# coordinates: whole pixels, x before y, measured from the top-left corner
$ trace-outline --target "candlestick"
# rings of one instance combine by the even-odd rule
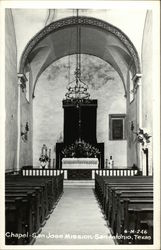
[[[47,147],[44,143],[43,145],[42,150],[42,155],[47,155]]]
[[[51,158],[51,149],[49,149],[49,158]]]
[[[55,168],[55,159],[53,157],[53,168]]]

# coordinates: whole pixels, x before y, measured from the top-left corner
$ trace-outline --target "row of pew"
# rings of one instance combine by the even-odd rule
[[[60,197],[63,192],[63,182],[64,176],[61,174],[57,176],[47,177],[38,176],[40,177],[28,176],[27,177],[20,175],[7,175],[5,178],[5,230],[6,232],[5,237],[6,245],[22,245],[33,244],[35,240],[35,235],[39,234],[42,228],[46,222],[57,203]]]
[[[116,241],[116,244],[153,244],[153,176],[143,176],[113,177],[106,177],[100,176],[96,174],[95,179],[95,192],[104,214],[113,236]]]

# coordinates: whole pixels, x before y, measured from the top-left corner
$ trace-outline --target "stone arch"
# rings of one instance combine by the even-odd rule
[[[59,39],[65,40],[64,37],[67,38],[69,31],[76,30],[77,25],[81,25],[82,29],[82,34],[84,31],[84,36],[88,35],[87,43],[89,43],[89,47],[81,50],[82,54],[86,54],[93,55],[99,57],[113,66],[113,63],[116,63],[114,68],[117,72],[122,71],[119,75],[124,74],[122,80],[126,96],[126,88],[129,83],[126,77],[127,71],[131,71],[134,82],[141,73],[140,60],[136,48],[130,40],[121,30],[114,26],[102,20],[91,17],[78,16],[80,17],[68,17],[54,22],[45,27],[40,31],[29,41],[24,50],[21,57],[19,67],[19,72],[21,76],[24,76],[24,82],[25,80],[25,75],[28,70],[28,66],[30,62],[34,72],[36,65],[38,71],[36,72],[36,76],[32,82],[33,84],[32,89],[34,94],[37,79],[40,75],[50,64],[59,59],[65,56],[75,54],[77,52],[73,44],[76,42],[76,35],[74,40],[73,38],[72,50],[69,54],[68,48],[66,45],[66,41],[64,41],[59,44],[60,40]],[[46,50],[50,47],[55,46],[53,51],[58,53],[50,55],[50,59],[47,64],[39,69],[39,65],[37,65],[37,55],[42,52],[42,54],[47,52],[46,57],[48,56],[50,51]],[[106,48],[112,51],[113,55],[120,55],[120,65],[117,64],[117,57],[114,57],[115,60],[110,59],[110,53],[104,56],[104,52],[106,51]],[[120,67],[122,62],[124,63],[125,75]],[[101,43],[101,38],[103,38],[103,44],[105,46],[102,50]],[[43,57],[39,57],[41,62],[41,59],[45,61]],[[139,114],[136,114],[136,121],[138,118]],[[96,37],[96,41],[92,41],[94,37]],[[121,55],[124,58],[121,62]],[[68,45],[69,47],[69,36],[68,38]],[[92,32],[89,35],[88,31]],[[64,48],[60,46],[63,44]],[[100,48],[99,52],[96,50]],[[88,48],[91,46],[92,49]],[[142,113],[139,111],[140,115]],[[48,41],[48,44],[45,43]]]
[[[19,73],[21,74],[25,74],[25,67],[27,63],[28,58],[33,49],[46,37],[50,34],[61,30],[65,28],[77,26],[78,24],[84,27],[89,26],[102,31],[106,33],[110,33],[119,39],[119,40],[127,50],[133,60],[135,66],[134,73],[134,77],[136,74],[140,74],[141,70],[139,57],[137,51],[135,47],[128,37],[121,30],[105,21],[91,17],[87,17],[83,16],[76,17],[72,16],[74,17],[69,17],[61,19],[52,23],[45,27],[40,31],[29,41],[24,50],[21,57],[19,67]]]

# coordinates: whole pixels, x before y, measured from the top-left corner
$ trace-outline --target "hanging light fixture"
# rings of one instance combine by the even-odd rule
[[[70,81],[67,88],[68,92],[65,95],[67,100],[69,100],[76,103],[79,103],[89,99],[90,95],[87,90],[88,88],[87,84],[86,83],[82,81],[81,76],[81,27],[78,21],[79,11],[77,8],[77,20],[76,41],[76,66],[74,74],[75,76],[75,80],[71,82]]]

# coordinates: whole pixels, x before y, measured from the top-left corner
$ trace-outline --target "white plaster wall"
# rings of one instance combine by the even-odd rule
[[[12,11],[8,8],[5,13],[5,68],[5,112],[6,116],[5,123],[5,152],[6,150],[5,158],[6,172],[16,169],[17,161],[17,104],[17,99],[18,95],[17,86],[17,50],[15,34],[14,25],[12,15]]]
[[[105,142],[105,158],[109,158],[111,154],[113,157],[115,166],[122,167],[127,166],[127,148],[126,141],[109,141],[109,114],[113,114],[126,113],[126,100],[124,96],[124,91],[123,84],[118,74],[111,66],[100,59],[95,57],[84,55],[83,58],[82,73],[82,77],[89,86],[89,90],[92,99],[98,99],[97,120],[97,138],[98,142]],[[54,63],[49,67],[46,70],[41,76],[36,86],[35,97],[33,105],[33,122],[34,120],[33,134],[34,166],[40,165],[38,160],[41,152],[41,148],[44,143],[50,148],[51,148],[52,158],[55,158],[55,143],[63,140],[62,136],[63,134],[63,114],[62,101],[65,96],[67,84],[69,80],[68,75],[69,77],[68,62],[69,58],[65,57]],[[72,82],[74,69],[75,57],[71,55],[70,60],[71,71],[70,80]],[[89,66],[92,69],[89,71]]]
[[[11,11],[7,9],[6,22],[6,61],[7,65],[6,70],[6,91],[7,95],[6,104],[6,127],[9,132],[6,136],[6,150],[11,152],[10,155],[6,159],[7,165],[12,170],[16,164],[16,153],[17,115],[16,104],[17,106],[17,87],[16,64],[16,56],[19,62],[21,54],[29,39],[44,26],[47,14],[47,9],[35,10],[33,16],[33,10],[28,9],[14,9],[13,12],[16,36],[16,40],[15,41],[14,27],[12,19]],[[54,145],[56,141],[61,141],[61,136],[63,124],[60,102],[65,95],[66,78],[59,78],[54,76],[54,81],[61,82],[62,89],[59,88],[56,82],[52,86],[50,78],[47,82],[44,74],[41,78],[37,86],[37,91],[36,95],[41,97],[34,100],[34,147],[35,156],[34,163],[38,165],[38,152],[43,143],[48,139],[54,158]],[[97,137],[99,142],[105,141],[105,150],[107,159],[112,154],[116,165],[126,165],[126,157],[121,159],[118,156],[119,154],[126,155],[126,141],[117,142],[117,148],[112,142],[108,141],[108,123],[107,114],[116,112],[117,113],[125,113],[126,111],[124,104],[123,92],[118,93],[118,98],[115,90],[111,89],[109,91],[106,85],[106,91],[103,86],[102,89],[93,92],[92,98],[98,98],[98,118]],[[126,33],[135,45],[140,55],[140,49],[143,31],[143,27],[145,15],[145,10],[132,10],[128,11],[118,10],[103,10],[97,11],[88,9],[83,11],[82,14],[102,19],[116,26]],[[144,31],[142,51],[142,62],[143,76],[142,80],[143,86],[143,126],[152,134],[152,109],[150,104],[152,99],[152,80],[151,76],[152,72],[151,61],[152,55],[151,44],[152,24],[151,22],[152,16],[150,12],[148,12]],[[54,131],[52,137],[48,131],[48,138],[42,136],[45,123],[39,121],[40,116],[43,116],[46,123],[51,122],[53,126],[50,131]],[[135,101],[130,106],[129,104],[128,116],[129,121],[133,120],[137,127],[136,114],[136,105]],[[128,160],[128,165],[137,162],[136,152],[134,142],[131,151],[127,150]],[[74,14],[71,9],[69,14],[67,10],[58,10],[54,20]],[[47,116],[40,108],[45,109],[45,104],[47,113],[48,111],[47,106],[54,107],[54,124],[49,113]],[[26,159],[31,156],[30,160],[23,160],[24,152],[22,155],[22,164],[30,164],[32,161],[32,157],[30,153],[26,155]],[[50,87],[50,94],[52,98],[48,99],[49,93],[46,93],[44,89],[40,89],[40,86],[45,83],[45,88]],[[22,115],[23,119],[21,123],[25,123],[27,118],[32,124],[32,117],[24,116]],[[131,136],[129,131],[130,140],[134,141],[135,137]],[[152,156],[149,160],[152,168]],[[27,108],[28,104],[26,103],[23,113]],[[16,53],[16,41],[17,43],[17,56]],[[118,87],[116,91],[121,91]],[[12,123],[12,129],[9,127]],[[116,103],[117,109],[114,108]],[[14,144],[14,148],[10,149]],[[32,131],[30,137],[32,138]],[[150,147],[152,150],[152,143]],[[129,151],[131,156],[129,158]],[[109,93],[110,97],[106,94]],[[37,108],[39,105],[40,109]]]
[[[14,24],[12,16],[12,12],[10,9],[6,9],[5,15],[5,26],[6,24],[5,31],[5,105],[6,119],[5,123],[6,127],[5,142],[6,152],[5,157],[6,155],[6,171],[17,170],[17,151],[18,129],[18,88],[17,65],[17,50],[15,32],[14,28]],[[20,95],[20,123],[21,129],[20,133],[25,131],[26,122],[28,122],[29,126],[28,140],[24,142],[20,137],[20,152],[19,156],[20,168],[25,165],[33,165],[33,160],[32,156],[33,152],[32,147],[32,98],[31,99],[32,91],[32,81],[31,79],[30,88],[30,102],[28,102],[25,96],[25,92],[23,92],[21,88]]]
[[[142,47],[142,58],[141,56],[142,62],[142,88],[143,92],[142,90],[143,107],[142,105],[143,111],[143,126],[147,128],[149,130],[151,130],[152,126],[152,119],[153,121],[152,112],[152,104],[151,106],[152,100],[152,93],[153,87],[152,89],[153,84],[152,73],[152,12],[148,10],[145,22],[144,34],[143,38]]]
[[[151,141],[148,147],[149,147],[149,170],[151,174],[153,170],[152,154],[153,125],[153,104],[152,106],[153,98],[153,83],[155,87],[155,82],[153,82],[152,73],[152,57],[153,53],[152,48],[152,40],[153,42],[152,35],[152,11],[148,10],[147,13],[145,23],[143,40],[142,45],[142,58],[141,56],[142,62],[142,75],[143,73],[142,80],[142,112],[143,110],[142,123],[143,127],[152,137],[150,140]]]
[[[152,47],[152,12],[148,11],[146,16],[143,39],[142,44],[142,54],[141,58],[142,74],[142,98],[141,96],[142,102],[142,128],[152,136],[153,108],[152,110],[153,104],[152,106],[153,96],[153,84],[152,73],[152,52],[153,54]],[[138,114],[139,108],[139,90],[138,88],[133,100],[130,104],[129,95],[129,84],[127,84],[127,94],[128,92],[127,101],[127,124],[129,124],[127,128],[128,141],[127,142],[127,157],[128,165],[136,164],[141,170],[145,169],[145,155],[142,151],[141,158],[141,164],[143,161],[143,165],[139,166],[139,156],[137,152],[139,152],[139,145],[137,142],[136,136],[130,129],[130,122],[133,121],[134,125],[134,132],[138,131],[139,127],[139,112]],[[153,166],[152,159],[152,137],[149,146],[149,172],[151,175]],[[127,78],[127,83],[129,80]],[[144,168],[143,167],[144,164]]]

